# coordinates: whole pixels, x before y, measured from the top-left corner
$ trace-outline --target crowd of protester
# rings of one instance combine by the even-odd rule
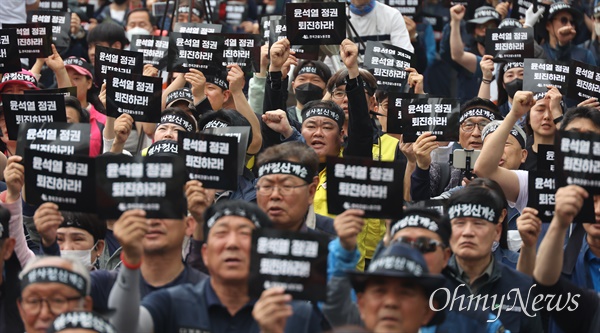
[[[76,87],[76,95],[65,97],[67,123],[90,123],[89,156],[115,155],[148,156],[155,145],[215,128],[239,126],[250,128],[244,163],[235,191],[206,188],[200,180],[188,180],[182,190],[188,207],[177,219],[148,218],[145,209],[125,210],[118,219],[104,220],[95,214],[65,211],[57,201],[34,206],[26,201],[24,157],[17,154],[17,140],[9,140],[5,104],[0,112],[0,203],[0,332],[421,332],[599,332],[600,322],[600,193],[575,185],[557,185],[551,224],[529,202],[530,173],[541,166],[540,146],[554,145],[560,131],[600,134],[600,102],[594,97],[576,102],[551,85],[538,92],[524,91],[524,60],[498,62],[485,51],[486,29],[530,27],[534,33],[534,58],[568,64],[572,59],[592,66],[600,64],[600,3],[596,0],[541,0],[518,17],[518,1],[478,0],[459,2],[422,0],[412,19],[380,0],[347,0],[348,36],[339,45],[322,47],[320,60],[301,60],[286,37],[260,49],[259,69],[249,75],[237,65],[229,65],[219,76],[192,69],[185,73],[166,73],[146,63],[142,75],[163,78],[160,123],[139,122],[126,112],[116,118],[107,115],[107,81],[98,85],[94,68],[98,46],[127,50],[134,35],[167,36],[176,22],[223,24],[222,32],[258,34],[261,16],[285,14],[285,0],[242,0],[235,3],[244,7],[243,19],[235,24],[226,21],[226,2],[179,0],[165,10],[158,0],[68,0],[71,15],[69,48],[55,48],[48,58],[22,59],[22,71],[3,74],[0,85],[1,94],[22,94],[29,90]],[[249,281],[253,231],[259,229],[322,235],[328,238],[326,302],[295,299],[280,286],[267,288],[256,298]],[[388,128],[394,94],[378,85],[378,79],[363,64],[364,42],[371,40],[392,44],[413,54],[405,85],[410,94],[451,98],[460,101],[457,142],[441,142],[429,131],[410,143]],[[404,208],[401,216],[388,219],[366,217],[362,209],[347,209],[337,216],[328,209],[327,160],[338,156],[390,162],[403,171],[403,195],[393,199]],[[1,1],[0,24],[27,22],[27,12],[38,9],[41,0]],[[452,164],[452,152],[457,149],[481,151],[472,168]],[[593,200],[594,216],[586,221],[577,216],[585,203]],[[286,163],[304,168],[303,174],[271,166]],[[434,209],[432,199],[442,200],[444,209]]]

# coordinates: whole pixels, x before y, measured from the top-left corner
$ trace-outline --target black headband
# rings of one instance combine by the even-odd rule
[[[30,82],[37,85],[37,81],[34,76],[26,73],[18,72],[13,72],[9,73],[6,73],[2,78],[1,82],[14,81],[25,81]]]
[[[391,227],[391,233],[392,237],[398,231],[408,227],[417,227],[426,229],[437,233],[439,229],[438,223],[428,217],[414,214],[415,215],[408,215],[404,217],[395,223]]]
[[[229,127],[229,124],[217,119],[216,119],[208,122],[203,128],[203,130],[213,128],[220,128]]]
[[[511,135],[516,138],[520,145],[523,150],[526,146],[526,135],[519,125],[514,125],[510,132]],[[493,121],[484,128],[482,132],[482,140],[485,140],[486,136],[491,133],[495,132],[499,127],[502,121]]]
[[[459,119],[459,123],[462,124],[467,118],[474,117],[484,117],[492,121],[496,120],[496,115],[492,112],[486,109],[478,108],[472,108],[462,113]]]
[[[147,156],[151,156],[159,154],[178,154],[179,148],[178,142],[173,140],[161,140],[156,142],[155,142],[148,148],[147,152]]]
[[[482,219],[494,224],[498,223],[499,217],[496,213],[494,209],[488,206],[476,203],[456,203],[448,208],[448,215],[450,220],[455,218],[466,217],[470,217]]]
[[[303,115],[304,115],[303,120],[305,120],[311,117],[317,116],[321,116],[329,118],[335,121],[338,125],[339,129],[342,129],[343,125],[345,121],[345,115],[343,112],[339,112],[334,109],[331,109],[327,107],[311,107],[302,111]]]
[[[194,128],[192,124],[192,123],[185,119],[181,116],[176,114],[167,114],[160,117],[160,124],[164,124],[168,123],[177,125],[182,127],[188,132],[194,132]]]
[[[265,225],[266,220],[261,222],[259,218],[252,212],[242,208],[237,208],[231,209],[227,208],[217,212],[213,215],[206,221],[206,225],[207,229],[212,228],[215,224],[217,220],[225,216],[237,216],[249,219],[257,228],[264,227],[269,227],[269,225]]]
[[[92,312],[76,311],[72,312],[61,313],[54,321],[52,325],[48,330],[49,333],[58,332],[67,329],[76,328],[92,330],[101,333],[117,333],[116,329],[104,318]]]
[[[524,63],[522,62],[507,62],[503,67],[503,71],[505,72],[513,68],[524,68]]]
[[[295,176],[302,179],[308,183],[312,183],[315,172],[312,168],[302,164],[286,161],[272,161],[266,163],[259,167],[258,172],[258,176],[259,178],[266,175],[277,174],[287,174]]]
[[[87,281],[82,275],[59,267],[47,267],[38,267],[33,269],[23,276],[21,283],[21,290],[23,290],[29,285],[35,283],[60,283],[68,286],[78,291],[82,297],[87,295]]]
[[[296,76],[298,76],[302,74],[313,74],[317,75],[324,80],[325,80],[325,74],[323,71],[316,67],[311,65],[305,65],[307,66],[303,66],[298,72]]]

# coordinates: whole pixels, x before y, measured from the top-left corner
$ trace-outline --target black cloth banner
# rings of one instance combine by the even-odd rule
[[[95,187],[95,166],[93,158],[86,156],[48,153],[29,149],[25,149],[24,159],[25,173],[25,198],[27,203],[34,205],[39,205],[45,202],[54,202],[59,206],[60,210],[92,213],[96,212]]]
[[[64,155],[89,155],[90,143],[90,124],[84,123],[57,123],[22,123],[19,127],[19,134],[17,142],[17,149],[16,154],[20,156],[24,156],[25,148],[32,150]]]
[[[533,28],[502,28],[500,29],[486,29],[485,46],[485,53],[494,56],[494,59],[498,61],[521,61],[526,58],[534,58],[534,49]]]
[[[28,12],[28,23],[36,23],[51,24],[52,28],[52,40],[58,51],[60,53],[69,49],[71,40],[70,35],[71,13],[69,12],[43,11],[37,10]]]
[[[188,173],[190,179],[195,179],[200,180],[205,188],[225,190],[236,190],[238,177],[238,145],[236,137],[231,137],[198,133],[191,133],[179,132],[178,140],[181,154],[185,156],[185,162]]]
[[[143,64],[150,64],[160,70],[164,70],[167,66],[169,43],[169,38],[166,36],[156,36],[138,35],[134,35],[130,45],[131,51],[139,52],[143,53]]]
[[[422,0],[384,0],[384,3],[389,6],[398,9],[402,14],[404,16],[408,17],[412,19],[419,13],[419,9],[422,3]]]
[[[116,219],[125,211],[133,209],[145,209],[147,218],[165,218],[182,219],[187,209],[183,192],[183,188],[187,179],[184,163],[179,156],[151,156],[147,157],[137,156],[133,157],[124,155],[100,155],[96,159],[97,214],[104,219]]]
[[[224,45],[222,50],[223,64],[224,67],[231,64],[238,64],[245,73],[250,74],[253,72],[260,72],[260,36],[253,34],[218,34],[224,37]]]
[[[329,237],[323,234],[303,232],[296,232],[262,228],[253,230],[250,265],[250,271],[248,280],[250,297],[258,299],[264,290],[274,287],[281,287],[296,300],[307,300],[314,303],[326,301],[327,262]]]
[[[31,94],[61,94],[65,96],[70,96],[77,97],[77,87],[67,87],[63,88],[46,89],[36,90],[24,90],[24,94],[26,95]]]
[[[555,167],[556,171],[557,187],[561,187],[572,184],[582,186],[591,194],[600,194],[600,135],[593,133],[581,133],[573,131],[559,131],[555,138]]]
[[[222,25],[218,24],[199,23],[183,22],[176,22],[174,28],[174,32],[180,33],[195,34],[206,35],[214,33],[220,33],[222,30]]]
[[[4,73],[19,72],[22,68],[19,57],[19,49],[17,45],[17,31],[14,29],[0,29],[0,73]]]
[[[160,122],[162,90],[162,79],[159,77],[151,77],[140,75],[129,75],[114,73],[110,73],[107,82],[106,94],[107,106],[107,115],[112,117],[117,118],[124,113],[130,114],[135,121],[148,122],[156,123]]]
[[[2,94],[2,99],[9,140],[17,140],[18,136],[19,124],[24,123],[39,123],[66,122],[66,116],[64,95],[60,94],[23,94],[19,95],[7,94]]]
[[[171,33],[170,36],[167,68],[169,72],[188,72],[191,67],[199,70],[205,75],[214,75],[224,68],[215,64],[222,64],[223,60],[222,56],[223,52],[224,39],[221,35],[209,34],[205,36],[197,34],[193,34]]]
[[[288,38],[292,45],[339,45],[346,37],[346,11],[345,4],[340,2],[311,2],[307,3],[286,3],[286,21]]]
[[[269,47],[273,45],[276,42],[284,38],[287,38],[287,29],[285,17],[280,19],[271,20],[269,28]],[[318,60],[319,56],[320,45],[291,45],[290,49],[295,52],[295,56],[299,59],[312,60]]]
[[[410,66],[413,53],[392,45],[374,41],[367,41],[364,59],[364,64],[368,69],[372,69],[373,74],[377,80],[377,85],[379,89],[390,91],[390,90],[401,91],[405,87],[409,73],[404,70]]]
[[[52,42],[52,24],[35,23],[15,24],[2,23],[2,27],[5,29],[15,28],[17,32],[17,44],[20,58],[45,58],[52,54],[51,46]]]
[[[383,162],[360,158],[349,158],[327,157],[327,202],[329,214],[339,214],[348,209],[361,209],[365,211],[365,217],[376,218],[399,218],[402,213],[403,181],[404,169],[401,164],[392,162]]]
[[[201,132],[208,134],[212,134],[221,136],[225,136],[236,137],[238,145],[237,154],[237,174],[242,175],[246,163],[245,159],[249,140],[252,140],[249,136],[250,131],[250,127],[240,126],[227,126],[229,127],[211,128],[207,128]]]
[[[437,141],[458,141],[460,109],[460,104],[458,100],[449,98],[418,98],[420,97],[406,98],[393,94],[389,96],[388,123],[388,133],[402,133],[404,142],[415,142],[418,137],[425,132],[431,132],[437,137]]]
[[[537,170],[544,171],[555,171],[555,163],[554,165],[555,157],[554,146],[550,145],[538,144],[537,161]]]
[[[129,76],[136,74],[142,75],[144,63],[143,61],[144,55],[140,52],[129,51],[100,46],[96,46],[95,61],[95,68],[94,79],[97,86],[101,87],[103,82],[108,76],[109,73],[120,73]],[[110,85],[107,82],[107,89]]]
[[[68,0],[40,0],[39,7],[39,9],[43,10],[54,11],[64,12],[68,11]]]
[[[544,223],[549,223],[554,215],[555,203],[555,194],[556,190],[554,173],[549,171],[529,171],[528,180],[529,181],[528,188],[528,199],[527,206],[538,210],[538,216],[542,221]]]
[[[524,59],[523,90],[525,91],[540,92],[546,92],[548,85],[557,87],[561,94],[565,95],[567,91],[567,87],[569,72],[569,65],[553,61],[542,59]]]
[[[571,63],[569,79],[568,80],[568,86],[566,96],[579,102],[592,97],[599,98],[600,96],[600,72],[600,67],[590,65],[574,60]]]

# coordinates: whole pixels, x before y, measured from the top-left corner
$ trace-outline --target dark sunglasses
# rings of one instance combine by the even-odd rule
[[[564,16],[560,18],[560,20],[561,24],[566,25],[567,25],[568,22],[571,26],[575,26],[575,24],[573,20],[570,20],[566,17]]]
[[[413,239],[406,237],[401,237],[393,241],[406,244],[419,251],[422,253],[427,253],[436,251],[437,247],[439,246],[443,248],[445,247],[441,242],[425,237],[420,237]]]

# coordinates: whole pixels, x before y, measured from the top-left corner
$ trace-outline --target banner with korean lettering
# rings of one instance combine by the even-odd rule
[[[112,117],[117,118],[124,113],[131,115],[135,121],[156,123],[160,122],[162,90],[162,79],[158,77],[152,77],[140,75],[129,75],[114,73],[110,73],[107,82],[106,94],[107,108],[107,115]]]
[[[64,95],[58,94],[2,94],[2,99],[9,140],[17,140],[18,136],[19,124],[24,123],[39,123],[62,122],[66,122],[66,116]]]
[[[46,58],[52,54],[51,44],[52,44],[52,24],[35,23],[15,24],[2,23],[3,29],[16,29],[17,35],[16,45],[18,46],[19,54],[19,58]]]
[[[422,0],[384,0],[384,3],[389,6],[395,8],[401,12],[403,16],[408,17],[412,19],[419,13],[422,4]]]
[[[528,197],[527,206],[538,210],[538,217],[545,223],[549,223],[554,215],[555,203],[555,191],[556,193],[555,177],[554,173],[549,171],[531,171],[530,169],[528,177],[529,184],[528,185]]]
[[[36,10],[34,11],[28,11],[28,23],[36,23],[51,24],[52,28],[52,40],[58,51],[60,53],[67,50],[70,46],[71,40],[70,36],[71,14],[70,12],[64,12],[50,11]]]
[[[496,61],[502,60],[509,61],[521,61],[525,58],[534,58],[534,49],[533,28],[502,28],[500,29],[486,29],[485,44],[485,54],[492,55]]]
[[[404,142],[415,142],[420,135],[426,132],[430,132],[437,137],[436,141],[458,141],[460,109],[460,103],[458,100],[449,98],[429,98],[411,97],[400,94],[390,94],[388,101],[388,107],[387,128],[389,133],[402,133]]]
[[[32,150],[46,152],[63,155],[89,155],[90,143],[90,123],[64,123],[57,122],[53,123],[20,123],[16,154],[22,157],[26,148]]]
[[[242,176],[246,163],[246,152],[250,138],[250,127],[240,126],[230,126],[226,127],[209,127],[202,131],[203,133],[216,135],[223,136],[236,137],[238,145],[237,152],[237,174]],[[210,123],[206,125],[206,126],[210,126]]]
[[[196,179],[201,181],[204,188],[218,189],[223,190],[237,190],[238,163],[237,159],[238,153],[238,147],[237,138],[231,137],[198,133],[193,133],[179,132],[178,139],[181,154],[185,156],[185,164],[190,179]]]
[[[326,298],[328,244],[330,240],[327,235],[317,233],[297,232],[263,228],[253,229],[250,264],[250,269],[248,281],[250,297],[258,299],[264,290],[274,287],[281,287],[296,300],[305,300],[313,302],[324,302]]]
[[[287,35],[292,45],[339,45],[346,37],[346,13],[345,4],[341,2],[311,2],[307,3],[286,3],[286,15]]]
[[[238,64],[245,73],[260,72],[260,39],[259,35],[253,34],[219,34],[225,39],[222,48],[223,67],[232,64]]]
[[[285,17],[279,19],[274,19],[269,22],[268,35],[269,47],[273,45],[276,42],[282,39],[287,38],[287,29]],[[295,52],[294,56],[299,59],[312,60],[318,60],[319,58],[320,45],[291,45],[290,50]]]
[[[547,92],[547,86],[555,86],[564,95],[566,94],[569,74],[569,65],[565,63],[535,58],[537,59],[524,59],[523,88],[524,91],[540,92]]]
[[[222,30],[222,25],[218,24],[201,23],[183,22],[178,22],[174,24],[174,29],[173,31],[178,33],[197,34],[206,35],[216,33],[220,33]]]
[[[412,53],[396,46],[375,41],[367,41],[364,59],[364,66],[371,70],[377,81],[377,85],[379,89],[390,91],[402,91],[405,86],[409,73],[404,70],[410,67],[412,57]]]
[[[54,11],[64,12],[68,11],[68,0],[40,0],[39,7],[39,9],[43,10]]]
[[[600,67],[589,65],[579,61],[573,60],[570,67],[570,73],[568,81],[568,87],[566,96],[578,102],[580,102],[592,97],[599,98],[600,96]]]
[[[19,72],[22,68],[19,57],[19,50],[17,44],[17,33],[16,29],[0,29],[0,73],[4,73]]]
[[[44,89],[36,90],[24,90],[23,92],[25,95],[30,94],[61,94],[65,96],[70,96],[77,97],[77,87],[67,87],[63,88]]]
[[[109,73],[120,73],[130,76],[134,74],[142,75],[144,63],[143,60],[144,56],[143,53],[100,46],[96,46],[95,52],[95,70],[94,79],[97,86],[101,87],[103,82],[107,77]],[[107,84],[108,89],[109,84]]]
[[[56,154],[33,150],[26,148],[24,155],[25,179],[25,199],[28,204],[39,205],[45,202],[54,202],[59,206],[60,210],[92,213],[96,212],[95,170],[94,159],[87,156]]]
[[[146,157],[138,156],[133,157],[124,155],[101,155],[96,158],[97,213],[100,217],[106,219],[116,219],[125,211],[133,209],[145,209],[147,218],[165,218],[182,219],[187,209],[183,190],[187,177],[184,164],[180,156],[150,156]]]
[[[222,47],[220,50],[220,45],[224,45],[224,39],[222,36],[211,34],[205,36],[196,34],[171,33],[170,36],[168,58],[168,66],[167,68],[169,72],[188,72],[191,67],[199,70],[206,75],[213,75],[219,71],[223,70],[223,66],[217,66],[214,64],[222,64],[223,60],[223,54]]]
[[[149,64],[160,70],[166,69],[168,57],[169,38],[166,36],[133,35],[130,47],[131,51],[139,52],[143,53],[143,64]]]
[[[370,159],[345,157],[347,158],[327,157],[327,205],[329,214],[339,214],[348,209],[361,209],[365,211],[365,217],[374,218],[398,218],[402,215],[403,182],[404,168],[400,163],[375,161]]]

